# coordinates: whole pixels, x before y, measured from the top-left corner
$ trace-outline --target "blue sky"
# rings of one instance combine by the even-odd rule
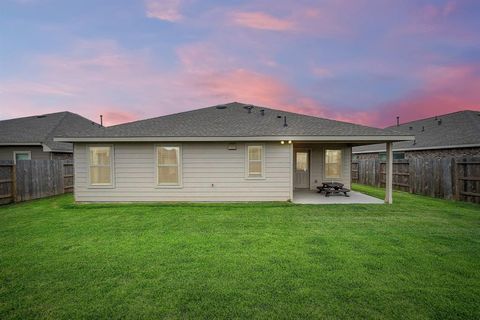
[[[472,0],[388,1],[373,0],[275,1],[211,1],[189,0],[101,1],[1,0],[0,8],[0,119],[66,110],[78,113],[95,120],[103,113],[108,125],[233,101],[238,101],[377,126],[392,124],[396,115],[406,120],[465,109],[480,109],[480,2]]]

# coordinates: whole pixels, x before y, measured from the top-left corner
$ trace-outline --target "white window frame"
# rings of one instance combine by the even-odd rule
[[[339,148],[325,148],[324,151],[324,179],[329,180],[327,179],[333,180],[338,179],[342,179],[343,177],[343,171],[344,153],[343,149]],[[340,169],[339,176],[337,177],[332,177],[327,175],[327,163],[326,159],[327,155],[327,151],[340,151]]]
[[[155,182],[156,188],[183,188],[183,149],[181,144],[158,144],[154,146],[155,168]],[[173,184],[171,183],[159,183],[159,164],[158,149],[161,147],[179,147],[179,157],[177,167],[178,165],[178,183]]]
[[[266,151],[265,144],[246,144],[245,147],[245,179],[254,180],[260,180],[265,179],[265,159]],[[260,176],[250,176],[250,171],[249,148],[252,147],[261,147],[262,149],[262,159],[257,161],[261,161],[261,169],[262,171]]]
[[[16,155],[19,154],[27,153],[29,155],[29,159],[27,160],[31,160],[31,151],[13,151],[13,160],[15,165],[16,163]]]
[[[86,145],[86,151],[88,170],[88,180],[89,188],[114,188],[115,186],[115,165],[114,167],[115,161],[114,162],[115,154],[115,149],[113,144],[94,144],[90,145]],[[94,148],[97,147],[109,147],[110,149],[110,183],[106,184],[92,183],[91,178],[91,173],[90,152],[90,148]]]

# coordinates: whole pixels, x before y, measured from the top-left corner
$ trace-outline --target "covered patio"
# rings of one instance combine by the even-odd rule
[[[293,193],[293,197],[292,202],[298,204],[382,204],[385,202],[380,199],[366,195],[362,193],[354,191],[349,191],[349,197],[347,197],[342,194],[336,194],[326,197],[324,193],[319,193],[313,190],[295,190]]]
[[[392,203],[392,166],[393,162],[392,147],[392,141],[386,141],[387,155],[387,163],[385,169],[385,188],[386,192],[385,199],[381,200],[355,191],[350,191],[351,187],[351,154],[352,146],[372,143],[369,141],[320,141],[287,141],[291,144],[292,152],[292,181],[291,198],[293,203],[312,204],[371,204]],[[327,183],[330,183],[338,185],[349,193],[349,197],[347,197],[341,192],[337,194],[332,194],[327,197],[324,193],[318,193],[316,189],[321,188]],[[339,190],[337,186],[334,186],[335,190]],[[332,191],[334,187],[330,187]]]

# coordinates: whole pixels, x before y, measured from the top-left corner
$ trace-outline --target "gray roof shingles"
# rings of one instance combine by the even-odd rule
[[[71,143],[59,142],[54,141],[54,136],[69,135],[87,131],[95,132],[100,129],[99,125],[79,115],[67,111],[12,119],[0,121],[0,143],[13,145],[18,144],[26,144],[30,143],[35,144],[43,144],[54,151],[67,152],[71,152],[73,148]]]
[[[253,106],[249,114],[247,107],[252,105],[235,102],[226,104],[215,106],[164,116],[108,127],[98,131],[87,131],[74,135],[64,135],[63,137],[87,138],[92,137],[108,137],[112,138],[127,137],[238,137],[282,136],[375,136],[398,135],[410,135],[409,133],[401,134],[392,130],[386,130],[310,116],[257,106]],[[285,115],[287,120],[287,127],[284,126],[284,119]]]
[[[402,150],[415,149],[459,146],[466,145],[480,145],[480,111],[465,110],[439,116],[414,121],[395,126],[388,127],[387,129],[393,129],[400,132],[415,135],[416,141],[408,141],[396,142],[392,145],[394,150]],[[385,150],[385,144],[376,144],[372,145],[355,147],[352,152],[372,152]]]

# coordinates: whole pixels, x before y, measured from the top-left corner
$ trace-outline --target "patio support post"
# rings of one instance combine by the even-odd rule
[[[386,145],[386,162],[385,175],[386,173],[385,186],[386,191],[385,194],[385,203],[390,204],[394,203],[393,202],[392,192],[393,190],[393,159],[392,142],[387,142]]]

